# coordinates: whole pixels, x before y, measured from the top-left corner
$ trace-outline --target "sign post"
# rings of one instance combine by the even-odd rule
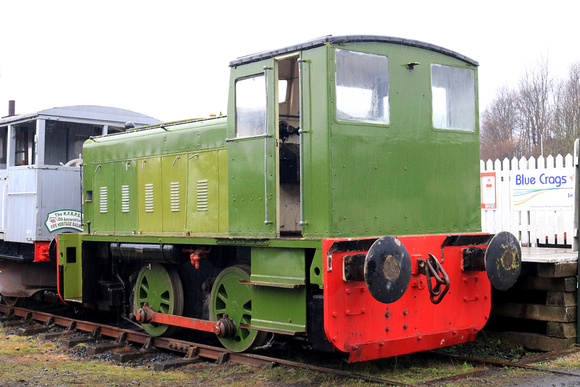
[[[574,208],[574,171],[570,168],[556,168],[558,169],[534,170],[521,170],[513,171],[510,177],[512,197],[512,209],[519,211],[546,209],[558,210],[561,209],[568,209],[570,210]]]
[[[497,209],[497,191],[496,172],[483,172],[480,174],[481,180],[481,209]]]

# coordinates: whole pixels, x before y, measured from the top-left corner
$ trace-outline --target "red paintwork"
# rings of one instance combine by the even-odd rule
[[[149,306],[145,305],[140,309],[136,315],[136,321],[143,323],[153,323],[164,324],[198,330],[213,333],[217,333],[215,321],[210,321],[193,318],[174,315],[159,313],[154,312]]]
[[[35,242],[35,250],[34,261],[32,262],[50,262],[49,255],[49,246],[50,242]]]
[[[332,256],[332,271],[328,270],[327,253],[334,241],[347,239],[323,239],[324,320],[325,332],[329,341],[339,350],[350,354],[349,362],[362,361],[433,349],[474,340],[487,321],[491,307],[490,292],[492,288],[485,272],[462,272],[462,246],[449,246],[444,249],[444,262],[441,262],[441,246],[447,235],[398,236],[410,254],[412,265],[412,275],[408,289],[399,300],[391,304],[383,304],[374,299],[369,292],[364,281],[348,282],[343,281],[343,257],[354,252],[335,252]],[[442,301],[436,305],[431,302],[425,276],[418,273],[418,259],[427,259],[430,252],[440,261],[450,280],[449,290]]]

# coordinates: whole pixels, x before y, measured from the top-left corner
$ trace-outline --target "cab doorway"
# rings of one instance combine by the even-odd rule
[[[278,137],[277,142],[278,146],[279,186],[279,236],[302,236],[301,213],[301,175],[300,124],[301,126],[299,59],[298,55],[277,60],[277,72],[278,104],[277,109]]]

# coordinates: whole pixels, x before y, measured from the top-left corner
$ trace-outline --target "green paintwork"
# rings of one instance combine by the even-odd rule
[[[143,307],[146,302],[155,312],[176,315],[180,315],[183,311],[183,291],[181,281],[175,269],[171,267],[166,268],[163,265],[154,263],[143,267],[140,271],[135,284],[134,293],[134,309],[136,310]],[[161,324],[142,324],[142,326],[151,336],[160,336],[167,333],[171,327]]]
[[[81,247],[82,234],[67,233],[69,234],[58,234],[58,252],[57,250],[59,270],[64,278],[60,278],[63,293],[61,295],[63,299],[68,300],[80,301],[82,297],[82,252]]]
[[[269,110],[268,119],[268,136],[236,139],[235,119],[228,120],[228,161],[229,221],[230,235],[235,236],[276,237],[276,179],[277,172],[275,159],[277,158],[276,135],[274,115]],[[274,68],[274,59],[242,66],[232,70],[230,81],[230,88],[229,101],[235,101],[235,81],[239,78],[243,78],[249,75],[266,73],[268,89],[268,106],[274,106],[274,72],[262,69],[265,67]],[[231,102],[228,107],[228,117],[235,117],[235,105]],[[266,215],[266,205],[268,210]]]
[[[187,227],[191,235],[226,235],[228,230],[227,215],[227,152],[223,149],[215,151],[202,151],[188,154],[188,176],[187,181],[189,193],[197,193],[197,200],[188,200],[187,205]],[[193,199],[194,195],[189,196]]]
[[[186,219],[186,198],[187,178],[187,153],[167,155],[161,158],[161,166],[160,170],[162,172],[160,188],[162,193],[162,204],[161,208],[163,220],[162,223],[162,229],[164,233],[180,233],[182,236],[185,231]]]
[[[127,132],[120,135],[115,135],[100,137],[85,142],[84,149],[89,151],[88,155],[83,154],[83,162],[104,162],[135,159],[141,157],[149,157],[154,155],[173,154],[196,150],[225,148],[225,141],[226,117],[204,120],[194,120],[177,123],[171,123],[163,124],[164,129],[157,125]]]
[[[306,287],[312,285],[323,286],[322,238],[473,232],[480,232],[478,124],[474,132],[434,129],[432,124],[431,63],[473,69],[475,77],[477,107],[477,66],[436,50],[384,42],[346,42],[339,45],[329,43],[301,48],[281,56],[232,65],[229,92],[228,118],[172,123],[86,141],[84,151],[84,204],[85,224],[91,223],[91,235],[82,235],[84,241],[216,246],[251,247],[251,277],[244,269],[232,268],[217,280],[217,289],[212,297],[213,319],[225,312],[237,315],[236,320],[265,330],[290,333],[306,331]],[[335,48],[388,56],[390,124],[383,124],[340,121],[335,118]],[[288,63],[299,59],[301,91],[302,201],[304,223],[285,235],[281,220],[285,204],[281,199],[279,170],[280,142],[278,127],[280,110],[277,79]],[[267,135],[248,138],[236,138],[235,117],[235,87],[237,79],[258,74],[266,74],[268,96]],[[248,348],[259,341],[253,330],[239,330],[236,337],[221,340],[227,347],[236,350]],[[109,202],[107,207],[103,206],[102,187],[107,187]],[[240,284],[238,280],[250,280],[252,285]],[[249,313],[244,307],[249,301],[252,305]],[[420,63],[409,70],[407,63]]]
[[[115,184],[111,187],[114,191],[114,196],[115,210],[114,214],[115,222],[115,229],[118,234],[131,234],[136,233],[137,219],[137,202],[131,199],[131,194],[137,192],[137,165],[135,160],[128,160],[115,163]]]
[[[115,212],[115,203],[112,187],[114,187],[114,169],[115,165],[112,163],[99,163],[99,164],[88,167],[94,171],[94,181],[99,181],[100,185],[93,190],[94,205],[93,210],[93,218],[91,219],[87,218],[86,220],[91,220],[93,227],[92,231],[98,232],[111,230],[115,228],[114,216]]]
[[[328,76],[329,66],[327,59],[327,48],[324,46],[314,50],[305,51],[301,54],[304,61],[302,66],[304,74],[302,78],[303,98],[303,125],[305,132],[303,138],[304,186],[304,219],[306,224],[303,228],[303,236],[308,237],[320,238],[332,235],[331,228],[332,203],[329,197],[331,190],[329,152],[329,133],[327,128],[330,113],[328,100],[329,84]]]
[[[250,279],[253,284],[269,286],[277,286],[293,288],[299,286],[304,286],[306,283],[305,253],[303,249],[294,249],[274,248],[268,247],[262,248],[254,247],[251,251],[251,261],[252,273]]]
[[[89,224],[88,221],[94,220],[94,214],[95,202],[94,197],[88,197],[88,190],[92,194],[93,185],[94,165],[93,163],[88,164],[84,162],[81,166],[82,186],[83,184],[82,196],[81,205],[82,203],[83,221],[84,233],[87,233],[89,228]],[[90,231],[92,232],[92,227]]]
[[[255,286],[254,293],[252,327],[261,330],[280,333],[291,334],[302,332],[306,332],[307,327],[306,314],[306,288],[304,287],[293,289],[274,287],[267,287]]]
[[[137,159],[137,184],[138,232],[141,234],[160,234],[163,230],[163,222],[162,199],[164,199],[163,191],[161,183],[161,157],[151,157],[149,158]]]
[[[478,205],[480,199],[479,180],[479,142],[478,133],[447,130],[434,130],[431,125],[430,62],[449,64],[461,67],[468,67],[464,62],[441,55],[399,47],[374,47],[368,44],[359,44],[351,47],[356,50],[388,54],[390,63],[391,109],[391,125],[355,124],[331,120],[330,125],[330,172],[332,189],[329,199],[333,204],[332,223],[332,234],[336,236],[393,235],[457,232],[471,232],[480,230],[480,213]],[[402,63],[419,62],[413,71],[408,71]],[[330,49],[330,64],[335,63]]]
[[[101,137],[85,142],[84,176],[85,214],[85,232],[90,221],[91,234],[142,235],[227,235],[227,153],[225,149],[225,120],[220,118],[201,122],[197,121],[174,125],[167,124],[166,129],[154,128],[130,132],[120,136]],[[208,180],[208,208],[200,211],[197,207],[198,180]],[[87,199],[92,193],[92,200]]]
[[[248,281],[249,277],[249,268],[241,266],[232,266],[223,270],[216,279],[212,290],[210,308],[210,318],[214,321],[221,319],[226,313],[235,323],[235,333],[230,337],[220,338],[220,342],[227,348],[236,352],[240,352],[261,344],[264,338],[263,333],[240,326],[242,324],[248,325],[252,324],[254,299],[252,285],[240,282]]]
[[[304,249],[262,248],[254,247],[251,253],[252,274],[249,279],[253,286],[253,305],[252,326],[256,328],[270,331],[292,333],[306,331],[306,278],[305,253]],[[274,305],[284,305],[284,308],[272,307]]]

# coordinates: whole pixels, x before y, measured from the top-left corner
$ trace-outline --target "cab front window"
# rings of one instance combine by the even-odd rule
[[[432,93],[432,111],[433,127],[440,129],[449,129],[469,131],[475,131],[475,89],[474,70],[436,64],[431,65]]]
[[[390,124],[389,98],[388,58],[384,56],[340,49],[336,49],[336,119],[341,120],[386,124]]]

